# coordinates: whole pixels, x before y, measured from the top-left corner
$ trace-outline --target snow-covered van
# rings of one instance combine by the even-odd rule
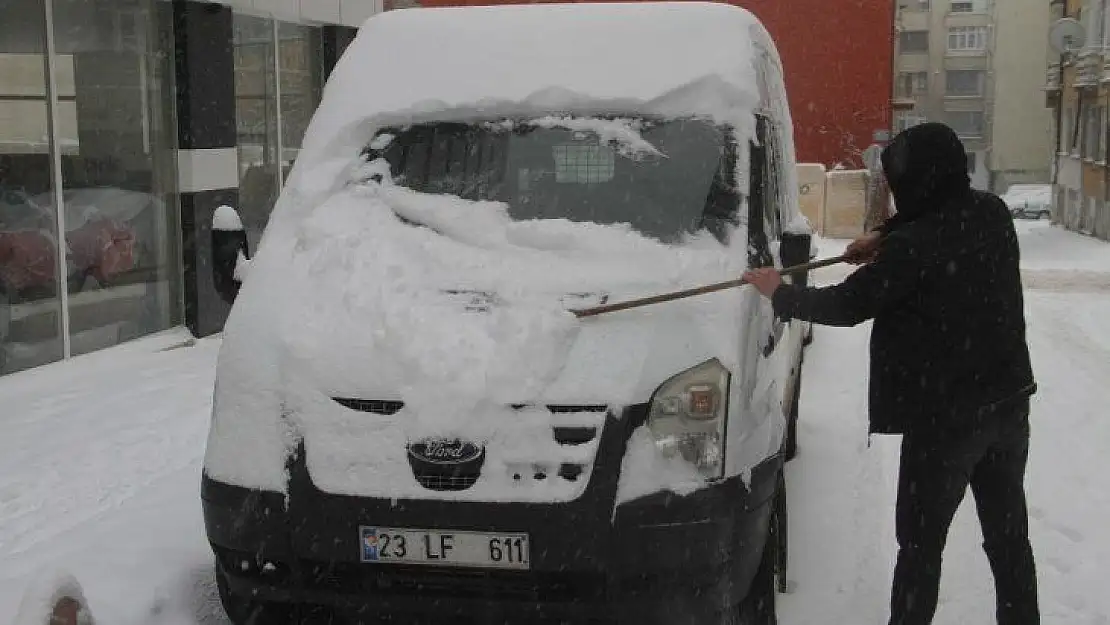
[[[232,209],[223,210],[214,224],[216,282],[234,303],[224,332],[203,474],[202,504],[222,599],[234,623],[272,623],[318,611],[411,624],[428,617],[460,622],[772,623],[786,540],[783,468],[797,405],[804,328],[777,318],[753,289],[740,288],[583,318],[572,311],[738,277],[747,266],[792,265],[810,258],[810,229],[797,208],[793,139],[781,66],[773,42],[753,14],[726,4],[679,2],[395,10],[368,19],[333,71],[293,169],[253,258]]]

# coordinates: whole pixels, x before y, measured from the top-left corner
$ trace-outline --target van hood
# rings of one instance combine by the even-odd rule
[[[731,368],[739,354],[741,291],[703,295],[698,302],[675,302],[577,320],[568,309],[606,299],[597,295],[551,294],[530,301],[506,302],[486,294],[430,292],[418,294],[429,302],[407,308],[404,316],[382,318],[370,328],[356,317],[346,320],[347,330],[285,336],[284,366],[325,396],[376,400],[400,400],[411,406],[426,404],[431,412],[443,409],[435,403],[445,401],[453,412],[464,412],[489,402],[505,406],[522,404],[623,405],[647,402],[657,387],[671,376],[715,357]],[[558,307],[544,307],[536,302],[559,300]],[[623,300],[634,294],[619,292],[611,301]]]
[[[317,381],[331,392],[396,395],[407,404],[438,396],[454,405],[466,399],[512,403],[554,401],[627,403],[646,400],[659,381],[714,356],[728,363],[736,359],[721,344],[735,344],[736,293],[720,293],[684,301],[578,320],[569,310],[673,290],[739,275],[745,252],[700,240],[685,246],[667,246],[625,227],[555,220],[512,221],[503,204],[421,194],[396,187],[369,186],[332,200],[299,229],[286,279],[300,295],[292,307],[312,306],[313,314],[288,314],[287,357],[308,372],[328,372]]]

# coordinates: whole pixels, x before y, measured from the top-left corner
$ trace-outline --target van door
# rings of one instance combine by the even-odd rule
[[[780,154],[774,142],[771,121],[763,116],[757,116],[757,142],[751,143],[750,172],[750,188],[748,202],[748,263],[753,268],[773,266],[781,261],[778,255],[782,227],[778,209],[783,181]],[[786,331],[786,322],[774,315],[773,307],[767,299],[752,294],[754,314],[750,321],[747,360],[754,374],[751,384],[750,404],[757,419],[781,418],[782,396],[782,365],[783,341]]]

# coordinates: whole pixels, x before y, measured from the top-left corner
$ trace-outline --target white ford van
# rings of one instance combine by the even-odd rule
[[[253,259],[233,212],[221,212],[214,229],[216,283],[234,304],[224,332],[201,497],[222,600],[234,623],[273,623],[319,614],[365,622],[538,623],[772,623],[786,540],[783,466],[796,413],[804,327],[778,319],[755,291],[742,288],[579,319],[575,310],[737,277],[747,267],[808,261],[811,235],[797,208],[792,131],[780,63],[771,38],[753,15],[730,5],[682,2],[400,10],[367,20],[331,76],[298,158]]]

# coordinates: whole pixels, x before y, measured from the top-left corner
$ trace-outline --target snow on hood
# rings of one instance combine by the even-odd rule
[[[300,228],[288,264],[282,272],[289,291],[299,291],[299,301],[312,302],[313,314],[295,317],[305,331],[286,334],[292,352],[311,361],[339,360],[318,351],[319,338],[346,325],[345,335],[366,335],[375,361],[389,363],[392,390],[428,418],[447,414],[455,424],[467,401],[528,402],[542,396],[562,377],[572,376],[578,387],[571,399],[635,401],[640,371],[614,370],[615,362],[629,360],[630,353],[582,353],[570,372],[565,371],[571,349],[578,343],[601,344],[617,341],[627,350],[652,343],[650,335],[631,327],[655,329],[635,315],[580,323],[567,309],[724,278],[742,272],[744,254],[728,254],[720,244],[697,240],[679,249],[639,235],[628,226],[607,226],[558,220],[512,221],[504,204],[422,194],[388,184],[354,185],[321,206]],[[677,312],[652,314],[658,321],[682,314],[709,314],[711,308],[693,303]]]
[[[414,440],[431,435],[489,440],[497,426],[489,415],[504,416],[500,407],[520,403],[626,404],[646,401],[661,381],[715,356],[728,366],[737,367],[739,291],[722,292],[680,302],[584,320],[575,319],[570,308],[667,291],[738,276],[745,265],[744,230],[736,231],[732,248],[696,237],[683,246],[668,246],[622,226],[552,220],[513,222],[504,204],[422,194],[386,182],[353,184],[324,203],[286,239],[274,239],[259,251],[227,324],[219,366],[215,408],[236,414],[235,419],[215,419],[206,469],[234,480],[269,486],[284,470],[229,444],[248,429],[272,435],[274,445],[288,450],[305,431],[320,431],[312,415],[335,413],[324,409],[331,395],[404,401],[404,437]]]

